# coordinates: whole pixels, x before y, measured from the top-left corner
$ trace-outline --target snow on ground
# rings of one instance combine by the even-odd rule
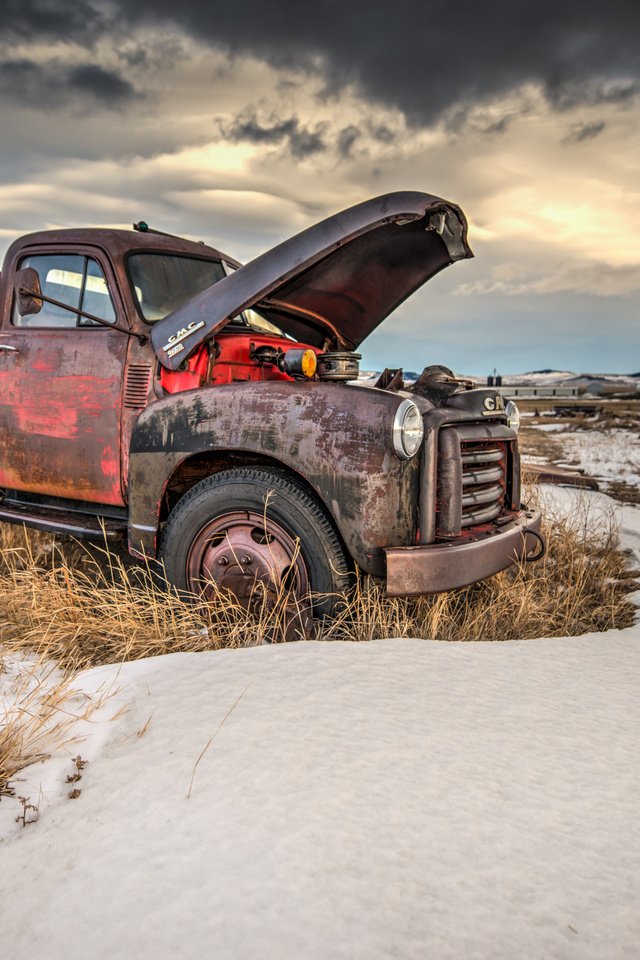
[[[629,484],[640,485],[640,441],[628,430],[615,428],[605,431],[594,429],[559,432],[555,435],[562,445],[567,461],[579,463],[586,472],[600,480],[607,481],[622,480]]]
[[[98,958],[345,958],[636,958],[640,933],[640,827],[636,809],[640,788],[638,678],[640,671],[640,630],[634,628],[581,638],[463,645],[392,639],[368,644],[313,643],[162,657],[152,661],[90,671],[77,679],[91,689],[111,681],[128,688],[132,709],[108,726],[109,738],[84,772],[82,796],[50,806],[38,821],[3,843],[0,918],[4,946],[12,960]]]
[[[546,371],[532,372],[520,374],[503,374],[502,379],[503,385],[525,385],[542,386],[587,384],[594,381],[601,381],[606,384],[610,384],[622,388],[633,390],[637,388],[637,378],[631,374],[583,373],[579,373],[568,371],[561,371],[550,370]]]
[[[640,711],[639,707],[640,631],[640,626],[576,638],[460,645],[399,638],[365,644],[311,643],[170,656],[87,671],[75,678],[68,712],[78,717],[75,740],[24,772],[17,791],[39,805],[39,820],[23,828],[16,824],[17,798],[0,800],[0,926],[3,946],[12,960],[110,960],[119,956],[147,960],[361,958],[365,960],[514,960],[603,960],[638,957],[640,937]],[[640,509],[588,491],[546,486],[542,492],[548,508],[606,523],[615,509],[623,546],[640,566]],[[66,782],[77,754],[89,762],[76,785]],[[3,680],[9,695],[20,665],[13,662]]]
[[[567,431],[566,424],[548,423],[544,424],[531,424],[538,430],[545,432],[550,432],[561,433]]]
[[[15,797],[0,796],[0,843],[23,829],[15,820],[22,810],[18,797],[23,796],[38,808],[40,818],[45,817],[47,809],[52,805],[66,802],[70,791],[83,786],[68,783],[67,778],[77,772],[73,759],[76,755],[91,763],[114,733],[114,720],[130,710],[131,694],[127,677],[131,675],[142,677],[150,660],[126,665],[121,679],[121,668],[117,665],[84,672],[66,682],[60,671],[49,663],[40,663],[37,659],[3,654],[0,676],[0,718],[4,716],[4,723],[20,714],[47,716],[42,728],[41,748],[32,752],[51,752],[49,759],[26,768],[12,784],[15,789]],[[58,690],[59,710],[47,710],[48,700]]]
[[[630,568],[640,569],[640,505],[620,503],[603,493],[567,486],[542,484],[537,487],[541,509],[547,516],[560,515],[574,521],[579,529],[583,529],[586,524],[594,533],[601,529],[605,534],[612,527],[617,530],[618,542],[621,549],[628,554]]]
[[[573,378],[578,374],[571,371],[549,370],[547,371],[539,371],[511,374],[503,374],[502,379],[503,383],[531,384],[535,385],[542,384],[557,384]]]
[[[601,481],[604,488],[613,481],[622,481],[630,485],[640,486],[640,446],[638,433],[625,428],[598,429],[590,425],[588,429],[567,429],[566,424],[552,423],[532,423],[528,425],[538,431],[554,434],[554,439],[560,443],[564,454],[564,459],[560,465],[571,466],[578,464],[583,471]],[[525,453],[523,459],[528,462],[535,462],[541,460]]]

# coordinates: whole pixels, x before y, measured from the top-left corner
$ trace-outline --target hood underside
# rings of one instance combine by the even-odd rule
[[[154,326],[151,337],[158,359],[167,369],[176,370],[201,342],[219,331],[246,308],[255,307],[292,338],[323,349],[355,349],[400,303],[439,271],[455,261],[473,256],[466,239],[467,223],[460,208],[432,195],[415,192],[386,194],[343,211],[303,231],[220,280]]]

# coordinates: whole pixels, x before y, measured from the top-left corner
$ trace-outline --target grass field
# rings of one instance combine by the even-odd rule
[[[56,746],[66,734],[65,709],[70,694],[69,680],[79,671],[95,665],[115,663],[181,651],[199,651],[282,641],[290,636],[297,611],[285,594],[274,603],[259,595],[251,611],[244,610],[226,596],[207,606],[176,595],[156,571],[132,561],[123,549],[109,551],[9,525],[0,525],[0,671],[11,688],[0,730],[0,793],[7,792],[18,771]],[[414,599],[387,598],[380,584],[361,577],[350,595],[342,597],[335,620],[315,625],[315,638],[326,640],[366,641],[390,637],[426,638],[447,641],[493,641],[576,635],[632,625],[637,611],[630,598],[637,572],[629,569],[627,557],[618,549],[613,515],[594,518],[588,496],[577,496],[571,516],[546,509],[544,525],[549,550],[541,562],[512,568],[484,582],[439,596]],[[521,435],[523,452],[560,460],[564,455],[562,444],[552,433],[537,430],[526,417]],[[640,402],[632,406],[610,407],[597,422],[597,430],[636,429],[618,425],[640,416]],[[594,430],[592,420],[560,418],[564,430]],[[559,419],[545,414],[535,422],[557,423]],[[17,662],[22,665],[15,678],[9,675]]]

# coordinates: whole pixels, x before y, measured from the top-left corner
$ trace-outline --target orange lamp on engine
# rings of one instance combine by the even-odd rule
[[[309,348],[293,348],[286,351],[281,360],[281,369],[288,375],[295,378],[303,378],[310,379],[315,375],[317,367],[317,360],[315,352]]]

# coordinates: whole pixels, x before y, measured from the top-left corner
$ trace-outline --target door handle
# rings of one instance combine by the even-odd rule
[[[0,343],[0,351],[15,353],[19,353],[18,348],[9,344]]]

